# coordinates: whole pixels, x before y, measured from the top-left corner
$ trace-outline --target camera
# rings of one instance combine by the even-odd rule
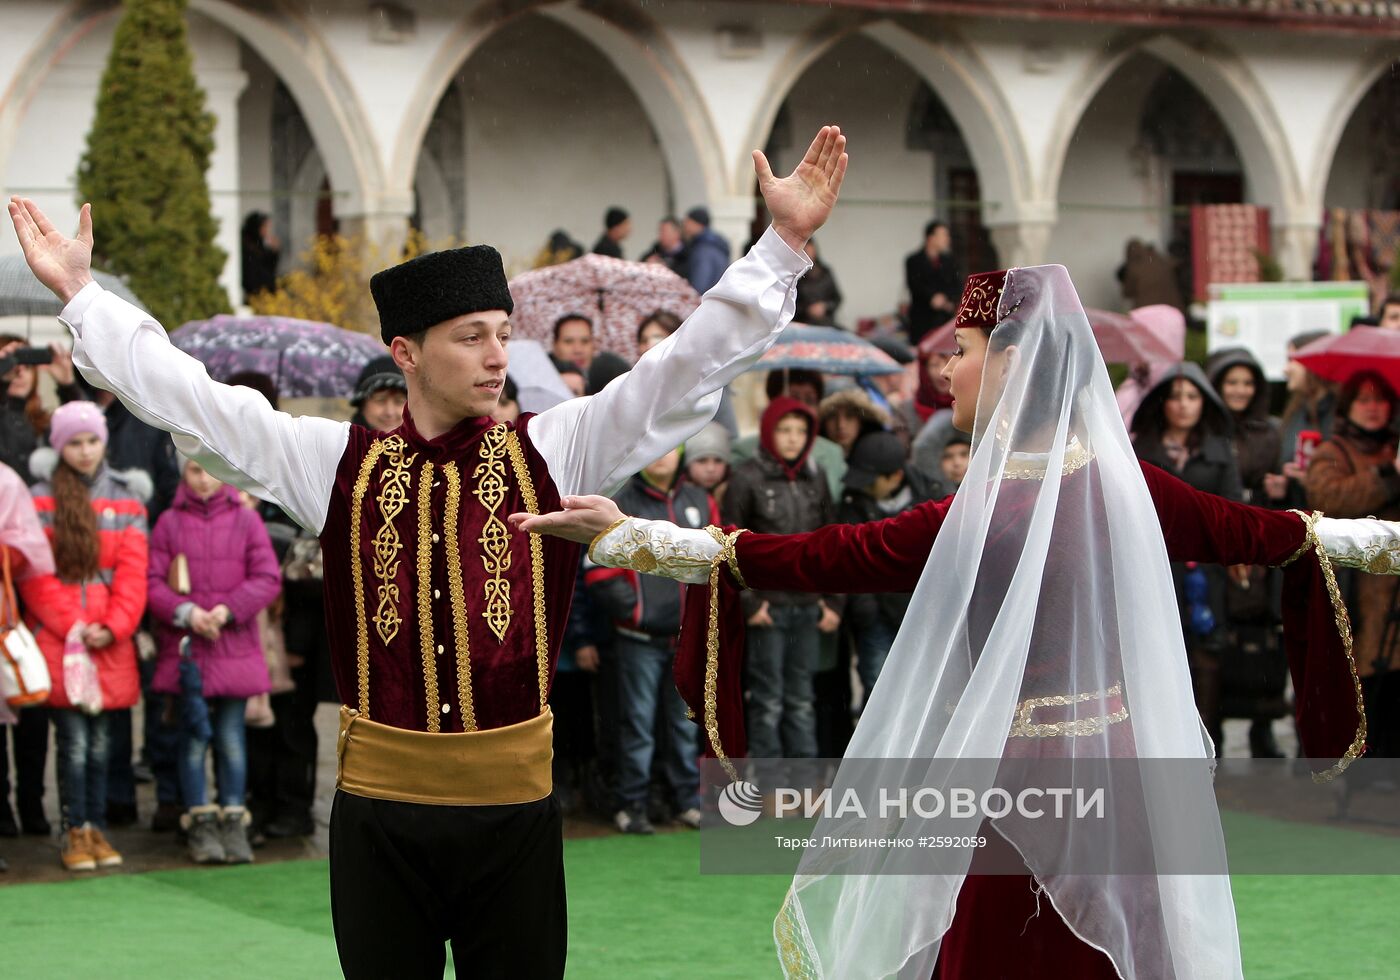
[[[0,359],[0,376],[7,375],[18,366],[29,366],[44,365],[52,363],[53,353],[49,347],[22,347],[13,351],[8,355]]]

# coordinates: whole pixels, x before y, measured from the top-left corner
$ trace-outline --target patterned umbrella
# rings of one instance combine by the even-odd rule
[[[380,339],[325,323],[284,317],[219,315],[211,319],[187,323],[169,335],[176,347],[201,361],[214,379],[223,380],[239,372],[256,371],[275,379],[280,397],[348,397],[363,366],[371,359],[386,353]]]
[[[793,323],[783,330],[774,346],[765,353],[751,370],[807,369],[829,374],[865,376],[902,373],[903,368],[896,360],[873,344],[839,328],[812,326]]]
[[[637,330],[643,318],[660,309],[685,318],[699,305],[700,296],[685,279],[659,264],[632,262],[591,254],[571,261],[523,273],[509,283],[515,306],[512,323],[521,336],[550,344],[554,322],[568,313],[582,314],[592,320],[599,348],[615,352],[633,361],[637,356]]]
[[[22,255],[0,256],[0,316],[59,316],[64,305],[34,277]],[[105,289],[115,293],[134,305],[143,306],[120,277],[102,272],[93,272],[93,278]]]

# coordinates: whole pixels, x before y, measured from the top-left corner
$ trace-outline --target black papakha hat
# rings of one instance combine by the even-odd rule
[[[375,274],[369,283],[381,322],[381,337],[387,345],[396,337],[415,334],[444,321],[472,313],[500,309],[511,315],[514,308],[499,252],[491,246],[479,245],[425,254]]]
[[[390,354],[370,359],[361,372],[350,400],[354,407],[359,408],[371,395],[380,390],[393,389],[407,392],[406,379]]]

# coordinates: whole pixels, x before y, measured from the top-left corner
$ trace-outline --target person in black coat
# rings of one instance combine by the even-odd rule
[[[1172,473],[1196,489],[1235,501],[1243,499],[1243,489],[1232,443],[1232,426],[1229,413],[1197,364],[1186,362],[1170,370],[1146,395],[1133,417],[1134,447],[1139,458]],[[1172,567],[1198,710],[1220,753],[1222,745],[1221,682],[1221,656],[1227,640],[1225,625],[1225,570],[1214,566],[1194,566],[1174,562]],[[1248,569],[1234,568],[1228,573],[1240,578]]]
[[[615,206],[609,208],[604,217],[605,230],[594,245],[592,253],[619,259],[623,258],[621,243],[631,232],[632,226],[630,217],[624,209]]]
[[[905,263],[906,284],[910,299],[907,319],[910,343],[916,344],[926,335],[952,318],[962,291],[962,277],[951,255],[951,233],[946,223],[935,219],[925,227],[925,247],[907,256]]]

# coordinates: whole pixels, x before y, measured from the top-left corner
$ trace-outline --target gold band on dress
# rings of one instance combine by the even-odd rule
[[[721,568],[727,563],[735,564],[734,543],[745,530],[741,529],[727,534],[720,528],[712,525],[705,529],[721,546],[712,563],[709,581],[709,600],[704,687],[704,712],[703,723],[717,759],[733,781],[737,782],[739,778],[735,768],[724,752],[720,738],[717,716],[717,679],[719,652],[719,592]]]
[[[356,711],[342,705],[337,750],[337,789],[366,798],[425,804],[460,806],[527,803],[546,798],[552,791],[552,712],[548,709],[532,719],[504,727],[474,732],[434,734],[406,730],[369,721]]]
[[[1031,698],[1018,703],[1014,721],[1008,737],[1075,737],[1101,734],[1111,725],[1124,721],[1130,716],[1127,707],[1122,704],[1122,684],[1120,682],[1104,690]],[[1116,697],[1119,705],[1116,710],[1080,718],[1072,717],[1067,720],[1037,723],[1032,720],[1034,713],[1041,708],[1069,707],[1094,701],[1102,701],[1106,710]]]
[[[1343,646],[1354,688],[1358,721],[1353,741],[1341,758],[1326,770],[1311,775],[1315,783],[1329,782],[1344,771],[1364,752],[1367,733],[1367,723],[1363,694],[1353,650],[1353,634],[1349,615],[1338,586],[1333,565],[1316,531],[1316,521],[1323,516],[1321,511],[1307,512],[1294,509],[1290,513],[1297,514],[1304,522],[1306,531],[1303,545],[1283,565],[1291,564],[1305,553],[1310,545],[1316,553],[1333,610],[1335,623]]]

